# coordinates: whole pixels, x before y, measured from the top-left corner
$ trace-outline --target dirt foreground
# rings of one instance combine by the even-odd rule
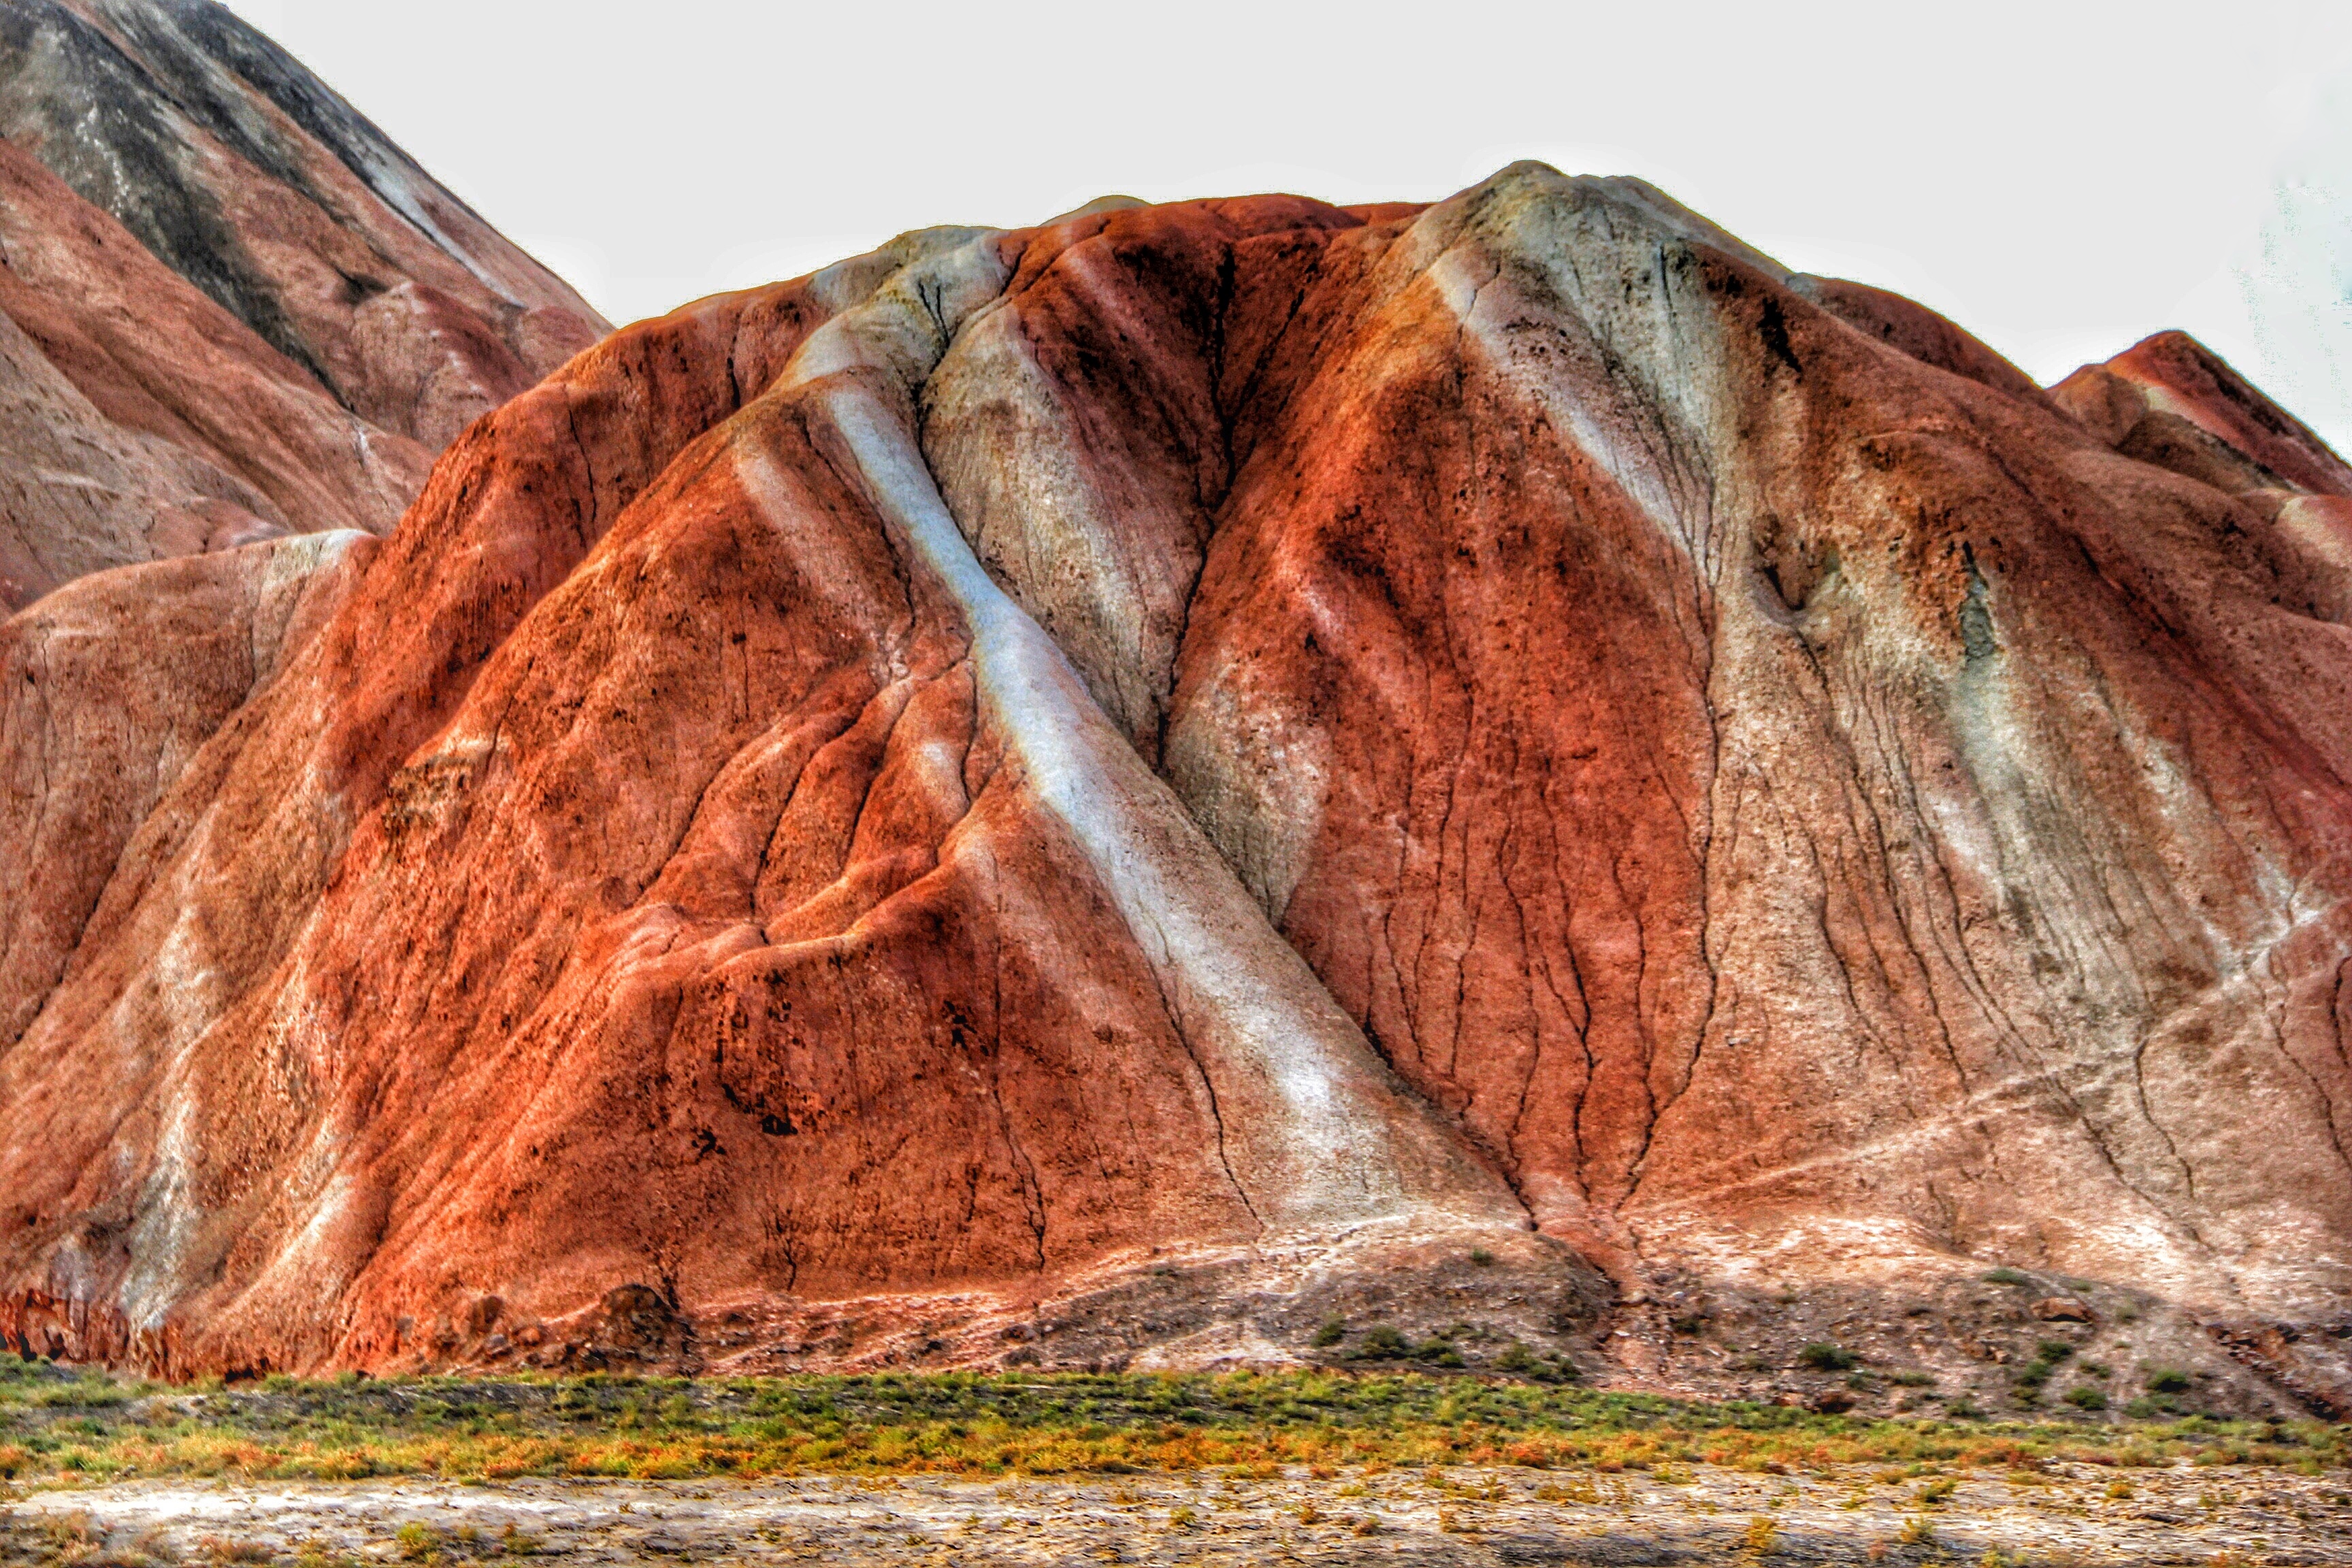
[[[1441,1564],[1845,1563],[2008,1565],[2352,1563],[2352,1500],[2346,1479],[2216,1466],[2133,1471],[2077,1465],[2010,1479],[1853,1468],[1796,1478],[1703,1468],[1613,1476],[1473,1468],[1242,1477],[1202,1474],[981,1483],[929,1477],[661,1483],[542,1479],[479,1487],[444,1482],[214,1484],[141,1480],[22,1494],[0,1503],[0,1562],[127,1565],[186,1558],[247,1563],[439,1563],[537,1554],[585,1563],[816,1561],[841,1564],[1405,1563]]]

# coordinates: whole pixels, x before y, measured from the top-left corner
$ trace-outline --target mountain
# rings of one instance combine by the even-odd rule
[[[0,965],[0,1331],[21,1347],[184,1373],[430,1366],[1164,1365],[1344,1357],[1383,1321],[1482,1366],[1531,1364],[1639,1386],[1897,1404],[1802,1369],[1796,1348],[1826,1340],[2000,1397],[2040,1334],[2197,1370],[2208,1408],[2347,1410],[2352,826],[2351,489],[2326,447],[2187,338],[2161,338],[2046,392],[1945,320],[1881,290],[1793,274],[1644,184],[1521,164],[1432,207],[1336,208],[1297,197],[1093,206],[1032,230],[929,229],[794,282],[709,300],[611,336],[470,428],[391,536],[262,546],[86,578],[0,630],[0,846],[17,846]]]
[[[473,419],[527,387],[608,330],[574,292],[499,237],[291,58],[210,0],[0,0],[0,607],[15,608],[89,571],[289,533],[343,528],[386,531],[421,487],[434,455]]]

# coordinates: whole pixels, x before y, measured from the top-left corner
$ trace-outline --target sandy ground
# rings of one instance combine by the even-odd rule
[[[1989,1548],[2008,1563],[2086,1565],[2117,1563],[2352,1563],[2352,1478],[2215,1468],[2126,1471],[2080,1466],[2042,1476],[1905,1476],[1863,1468],[1786,1478],[1698,1468],[1669,1478],[1465,1468],[1255,1479],[1159,1476],[986,1483],[929,1478],[657,1483],[534,1480],[485,1487],[428,1482],[222,1485],[140,1481],[21,1495],[0,1503],[0,1563],[135,1563],[141,1560],[442,1562],[538,1554],[575,1563],[1202,1563],[1617,1564],[1740,1562],[1984,1564]],[[1939,1501],[1920,1497],[1947,1480],[1958,1485]],[[2131,1495],[2110,1496],[2121,1475]]]

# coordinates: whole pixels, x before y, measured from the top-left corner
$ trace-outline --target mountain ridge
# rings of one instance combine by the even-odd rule
[[[929,230],[793,283],[714,298],[617,334],[469,429],[392,538],[322,565],[304,626],[127,837],[58,967],[0,973],[21,1031],[4,1047],[0,1328],[13,1342],[173,1371],[436,1365],[1174,1364],[1310,1359],[1327,1318],[1478,1331],[1637,1384],[1754,1392],[1738,1351],[1908,1322],[1912,1354],[1980,1379],[2020,1313],[1978,1283],[1989,1267],[2087,1280],[2102,1328],[2198,1365],[2247,1408],[2345,1405],[2340,985],[2347,965],[2342,496],[2280,485],[2330,472],[2308,433],[2260,422],[2270,453],[2195,399],[2244,402],[2187,343],[2141,345],[2095,405],[2161,407],[2242,461],[2093,426],[1931,311],[1862,287],[1790,274],[1643,185],[1519,165],[1430,208],[1356,213],[1290,197],[1102,207],[1036,230]],[[17,681],[0,752],[20,777],[30,741]]]

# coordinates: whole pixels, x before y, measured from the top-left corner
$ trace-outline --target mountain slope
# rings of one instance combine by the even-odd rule
[[[2265,482],[2235,491],[2132,454],[1947,322],[1889,295],[1790,274],[1646,186],[1521,165],[1432,208],[1338,209],[1291,197],[1091,208],[1034,231],[930,230],[797,282],[709,300],[616,335],[472,428],[383,548],[329,565],[292,635],[90,883],[88,918],[37,921],[58,959],[0,968],[13,1035],[0,1048],[0,1329],[16,1342],[184,1370],[501,1362],[758,1365],[1304,1356],[1325,1317],[1466,1326],[1618,1377],[1752,1387],[1740,1350],[1910,1322],[1911,1355],[1986,1364],[2022,1317],[1977,1285],[1993,1265],[2083,1279],[2245,1403],[2342,1400],[2348,1184],[2347,659],[2325,468],[2238,450]],[[5,698],[10,768],[51,742],[24,681]]]
[[[434,453],[467,423],[529,385],[605,330],[578,297],[449,198],[316,80],[217,5],[123,0],[90,5],[8,0],[0,8],[0,337],[6,374],[0,441],[0,606],[16,607],[89,571],[286,533],[389,527],[421,486]]]
[[[114,216],[156,255],[310,373],[345,406],[378,426],[437,449],[474,417],[535,381],[602,333],[604,325],[575,293],[498,235],[289,56],[212,0],[6,0],[0,22],[0,133],[34,153],[81,196]]]

